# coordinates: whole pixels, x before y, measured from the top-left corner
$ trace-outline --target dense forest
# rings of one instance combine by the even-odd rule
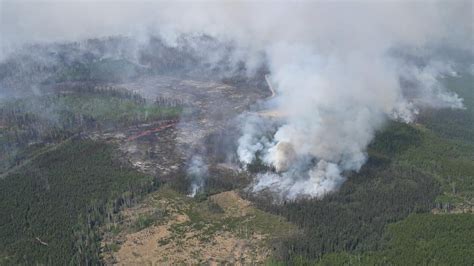
[[[190,113],[192,109],[183,102],[162,98],[151,100],[109,84],[148,75],[162,74],[211,75],[224,83],[239,87],[264,85],[265,68],[259,69],[253,77],[245,77],[245,66],[229,70],[227,61],[218,69],[197,55],[195,50],[185,49],[188,38],[179,39],[180,49],[166,46],[161,40],[153,38],[140,50],[137,59],[126,53],[134,44],[127,38],[91,40],[84,43],[56,44],[52,47],[38,45],[29,48],[0,64],[0,86],[16,85],[25,95],[0,100],[0,265],[97,265],[101,265],[100,226],[120,220],[120,211],[137,203],[146,195],[166,183],[166,189],[195,204],[208,204],[211,196],[224,191],[236,190],[264,215],[287,222],[298,229],[294,235],[281,234],[271,242],[272,253],[267,263],[279,265],[423,265],[432,264],[474,265],[474,218],[473,213],[474,196],[474,75],[466,73],[441,80],[447,88],[459,94],[464,100],[465,109],[422,109],[418,119],[412,125],[390,120],[378,133],[367,149],[368,161],[359,172],[344,173],[348,178],[338,191],[321,198],[305,199],[275,203],[271,195],[250,193],[248,187],[255,173],[271,170],[257,158],[246,171],[219,167],[225,157],[222,153],[217,163],[208,167],[204,188],[193,198],[188,198],[191,182],[183,166],[173,176],[160,179],[141,173],[121,157],[121,152],[115,143],[94,139],[90,135],[120,130],[158,121],[177,120]],[[228,145],[222,139],[231,133],[225,132],[214,138],[210,136],[205,144],[208,153],[221,154],[221,145]],[[232,50],[231,47],[219,46],[205,36],[201,36],[198,48]],[[142,229],[153,224],[150,219],[141,221],[138,228]],[[40,57],[33,57],[30,49],[36,49]],[[212,204],[215,212],[223,211]],[[39,85],[31,91],[31,84]],[[191,74],[188,69],[198,69]],[[230,54],[222,60],[230,60]]]
[[[97,240],[95,229],[109,213],[117,212],[122,205],[131,204],[138,196],[150,191],[157,185],[151,178],[117,162],[114,149],[108,145],[80,139],[71,139],[48,151],[27,163],[19,170],[5,177],[0,180],[0,198],[1,210],[0,245],[2,264],[54,264],[58,265],[73,264],[94,264],[99,262]]]
[[[140,96],[121,89],[111,88],[101,89],[91,85],[75,85],[70,87],[61,87],[58,92],[9,100],[0,103],[0,149],[1,153],[0,174],[0,208],[2,212],[0,226],[0,264],[93,264],[100,263],[100,252],[98,226],[104,222],[110,222],[123,206],[129,206],[139,198],[157,187],[159,182],[153,178],[140,173],[118,157],[120,153],[114,145],[99,141],[92,141],[85,133],[102,132],[158,120],[177,119],[182,113],[184,105],[179,102],[161,98],[150,102]]]

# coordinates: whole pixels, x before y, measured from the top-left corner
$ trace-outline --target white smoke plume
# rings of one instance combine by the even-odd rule
[[[201,24],[216,35],[234,39],[249,50],[265,50],[271,73],[271,80],[277,92],[275,101],[277,110],[283,117],[277,122],[278,128],[270,138],[269,133],[252,114],[244,125],[237,152],[242,163],[249,164],[258,153],[267,165],[274,167],[276,171],[260,175],[253,186],[254,191],[269,190],[278,193],[282,198],[293,199],[301,196],[320,197],[338,188],[345,179],[341,174],[345,171],[358,171],[367,159],[366,148],[375,134],[387,119],[395,119],[407,122],[413,121],[422,107],[441,107],[462,108],[462,101],[456,94],[447,92],[437,81],[440,76],[449,73],[449,69],[442,69],[438,62],[430,62],[426,65],[419,66],[391,55],[391,50],[403,47],[422,49],[445,39],[457,39],[459,48],[466,48],[466,43],[472,42],[472,14],[461,9],[463,5],[468,9],[471,4],[467,2],[445,3],[397,3],[393,2],[309,3],[297,3],[285,4],[229,4],[222,8],[211,9],[192,24],[176,24],[186,30],[193,29]],[[465,29],[464,35],[449,31],[453,24]],[[238,10],[231,15],[225,9],[232,7]],[[402,78],[410,81],[407,87],[401,83]],[[459,39],[460,35],[467,39]]]
[[[258,177],[253,187],[255,191],[268,190],[276,192],[283,198],[294,199],[301,196],[320,197],[338,188],[344,180],[343,171],[358,171],[366,160],[366,147],[387,119],[412,122],[422,107],[462,108],[462,100],[455,94],[447,91],[436,81],[440,76],[453,74],[446,62],[432,61],[421,66],[392,53],[398,49],[424,53],[431,47],[443,45],[473,53],[473,1],[363,1],[263,1],[255,3],[244,1],[194,2],[149,2],[142,4],[131,2],[121,5],[106,1],[97,5],[87,1],[87,5],[75,4],[74,10],[49,16],[44,3],[38,4],[43,10],[40,23],[27,15],[35,10],[22,2],[19,7],[9,0],[2,10],[2,36],[15,36],[14,41],[19,42],[30,36],[58,39],[90,34],[89,27],[96,34],[113,33],[136,34],[141,38],[144,32],[157,30],[171,44],[182,33],[204,33],[227,42],[232,42],[240,48],[238,57],[257,66],[263,52],[270,71],[270,77],[277,96],[270,101],[281,117],[276,121],[251,115],[244,124],[237,152],[242,164],[247,165],[259,155],[264,163],[276,170]],[[47,25],[54,25],[55,32],[49,31]],[[147,25],[146,29],[133,27],[137,25]],[[34,23],[27,23],[20,23],[21,18]],[[2,50],[10,43],[3,41]],[[58,11],[56,3],[51,10]],[[102,16],[106,23],[100,23]],[[96,28],[91,23],[100,24]],[[62,22],[55,21],[59,17]]]
[[[429,65],[421,69],[411,65],[401,65],[382,55],[372,58],[357,54],[341,59],[337,55],[326,57],[304,52],[300,54],[304,48],[294,49],[285,47],[269,58],[278,58],[281,53],[287,53],[290,49],[291,59],[285,59],[284,63],[276,67],[272,63],[272,79],[278,90],[278,106],[285,122],[277,129],[270,146],[267,140],[245,143],[246,140],[258,140],[260,135],[248,136],[248,130],[240,140],[244,144],[240,147],[263,147],[260,151],[266,164],[275,167],[276,173],[269,173],[259,176],[253,188],[254,192],[266,189],[279,193],[283,198],[292,199],[302,196],[320,197],[338,188],[345,179],[340,173],[349,170],[358,171],[367,159],[366,148],[373,138],[375,131],[381,128],[385,120],[391,118],[410,123],[416,116],[420,107],[441,107],[462,108],[462,101],[456,94],[445,91],[437,81],[438,76],[447,72],[433,65]],[[414,83],[408,88],[401,87],[399,80],[403,76]],[[245,157],[241,159],[244,163],[249,159]],[[301,165],[302,160],[308,163]],[[313,158],[308,162],[307,157]]]
[[[204,186],[208,173],[208,169],[207,165],[201,156],[197,155],[194,155],[190,160],[188,165],[187,172],[188,177],[191,181],[191,191],[188,195],[189,197],[193,197],[200,191],[201,191]]]

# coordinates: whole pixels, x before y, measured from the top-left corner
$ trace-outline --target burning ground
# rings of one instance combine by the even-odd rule
[[[192,220],[191,214],[176,216],[182,210],[175,206],[190,205],[184,209],[197,213],[208,205],[203,203],[197,208],[199,202],[182,194],[190,194],[196,179],[202,179],[207,188],[199,187],[199,197],[243,187],[249,180],[249,175],[239,172],[220,155],[227,153],[227,148],[221,150],[227,128],[232,126],[235,116],[269,93],[265,87],[263,91],[255,87],[241,88],[217,81],[207,81],[156,75],[152,77],[143,77],[130,83],[61,82],[43,88],[42,95],[21,98],[2,106],[2,141],[7,160],[2,177],[11,180],[11,175],[36,163],[39,158],[53,155],[71,142],[89,142],[114,147],[112,159],[117,166],[117,172],[132,168],[151,179],[151,183],[143,183],[141,188],[130,194],[119,196],[126,201],[115,199],[114,207],[107,210],[114,213],[113,223],[124,229],[120,239],[108,239],[117,247],[126,239],[142,239],[147,232],[152,235],[149,249],[143,254],[144,258],[162,251],[153,239],[163,242],[173,242],[159,234],[164,231],[174,233],[173,228],[187,222],[188,235],[191,239],[185,249],[192,253],[207,249],[210,253],[198,258],[204,262],[216,257],[221,261],[263,261],[271,254],[267,240],[274,236],[263,230],[253,230],[250,241],[242,232],[244,226],[253,228],[253,220],[281,224],[279,219],[251,207],[234,192],[216,197],[244,203],[229,208],[240,210],[244,213],[231,222],[226,215],[220,213],[220,204],[208,203],[218,209],[218,214],[199,222]],[[127,229],[129,222],[127,216],[136,216],[145,205],[153,212],[160,212],[164,206],[151,204],[147,201],[138,207],[125,209],[126,206],[133,206],[144,191],[151,191],[165,183],[172,187],[156,193],[165,195],[165,205],[170,205],[161,218],[168,222],[155,228],[140,228],[139,232]],[[126,241],[117,256],[117,261],[133,261],[134,256],[124,259],[123,254],[133,254],[137,246]],[[54,247],[53,240],[43,235],[34,235],[32,245],[46,243],[45,247]],[[179,249],[173,243],[168,247],[170,259],[186,261],[187,255],[183,257],[177,256]],[[207,231],[213,245],[202,239],[191,240]],[[80,258],[93,261],[95,259],[80,252],[73,260]],[[226,247],[214,254],[214,248],[221,245]],[[95,247],[86,246],[78,249],[82,252]],[[204,158],[200,165],[196,165],[196,158]],[[240,227],[228,229],[225,223]],[[208,228],[194,231],[196,226]],[[49,186],[50,179],[46,178],[44,182]],[[132,192],[133,183],[131,179],[129,185]],[[92,169],[78,165],[79,169]],[[94,174],[78,173],[84,175],[94,176]],[[88,220],[95,219],[86,214]],[[206,167],[204,172],[199,167]],[[69,187],[65,184],[58,187]]]
[[[232,164],[231,158],[222,158],[228,151],[223,142],[233,140],[224,134],[235,125],[237,116],[268,94],[267,90],[261,91],[257,88],[237,88],[223,83],[187,80],[163,76],[159,76],[124,84],[114,84],[115,87],[125,89],[141,95],[151,101],[155,99],[165,99],[169,102],[180,102],[184,107],[185,112],[177,119],[158,120],[113,130],[93,131],[87,135],[96,141],[104,141],[118,146],[121,153],[120,158],[141,172],[155,177],[161,182],[169,182],[171,185],[152,193],[136,206],[125,209],[118,213],[112,223],[108,223],[101,228],[103,236],[102,247],[105,264],[126,265],[148,263],[183,263],[187,264],[206,263],[264,263],[272,254],[272,239],[291,235],[297,229],[281,217],[272,215],[257,209],[248,201],[242,199],[236,191],[218,192],[233,188],[226,186],[226,182],[241,189],[249,180],[249,176],[239,171],[237,166]],[[191,186],[180,188],[195,196],[203,193],[213,195],[206,199],[197,201],[176,192],[172,187],[180,175],[185,177]],[[197,178],[201,180],[200,186],[197,191],[192,191]],[[202,158],[205,162],[196,163],[196,158]],[[211,184],[217,181],[222,184]]]
[[[64,26],[67,15],[58,23],[30,23],[41,28],[32,35],[26,33],[36,27],[17,27],[36,16],[15,16],[42,7],[48,15],[49,4],[18,5],[6,0],[0,28],[8,40],[0,44],[0,159],[1,188],[0,264],[100,264],[104,255],[109,263],[124,264],[146,262],[166,263],[156,256],[164,253],[171,263],[211,262],[211,256],[222,262],[262,262],[268,258],[287,263],[360,264],[397,263],[409,257],[412,264],[472,264],[472,216],[457,212],[472,212],[473,193],[472,46],[472,2],[464,1],[445,3],[366,2],[356,3],[238,3],[178,4],[154,9],[152,17],[157,19],[160,29],[142,32],[137,24],[146,12],[130,4],[113,25],[128,22],[124,13],[141,14],[126,25],[133,28],[129,37],[109,37],[77,41],[28,43],[46,32],[42,25]],[[125,6],[118,4],[114,7],[91,9],[114,13]],[[57,4],[51,9],[60,8],[62,17],[72,8]],[[65,35],[82,33],[67,27]],[[84,19],[89,12],[75,12]],[[278,231],[264,230],[274,225]],[[16,49],[4,49],[10,43]]]
[[[229,168],[235,170],[238,166],[232,164],[232,153],[229,152],[230,146],[234,144],[238,131],[231,132],[238,126],[237,116],[260,100],[265,98],[269,93],[268,88],[242,87],[237,87],[219,82],[212,81],[192,80],[166,76],[156,76],[151,78],[144,78],[133,83],[115,84],[114,86],[140,95],[149,101],[163,101],[180,103],[183,107],[183,113],[174,120],[158,120],[106,132],[95,132],[91,134],[92,138],[110,141],[118,145],[124,154],[124,159],[129,160],[135,167],[148,174],[159,177],[168,178],[191,167],[193,163],[193,158],[203,158],[202,167],[217,169],[218,168]],[[207,171],[198,175],[208,175]]]

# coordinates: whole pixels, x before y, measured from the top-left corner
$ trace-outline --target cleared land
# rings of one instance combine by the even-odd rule
[[[272,254],[272,239],[292,234],[297,229],[280,217],[263,212],[255,208],[250,202],[243,199],[234,191],[225,192],[214,195],[203,201],[197,201],[175,192],[168,188],[163,188],[148,196],[146,200],[134,207],[122,211],[122,220],[115,225],[107,224],[105,236],[102,242],[105,252],[106,264],[128,265],[159,264],[200,264],[204,263],[217,264],[221,263],[254,264],[264,263]]]

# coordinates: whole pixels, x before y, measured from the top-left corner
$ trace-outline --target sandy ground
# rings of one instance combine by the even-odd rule
[[[182,198],[164,197],[157,197],[138,206],[123,211],[124,223],[130,227],[138,216],[152,212],[154,208],[162,208],[166,213],[166,217],[158,223],[136,232],[125,229],[116,236],[106,235],[102,244],[104,248],[111,243],[121,243],[118,250],[103,253],[107,265],[169,265],[184,264],[188,265],[203,264],[217,265],[222,264],[232,264],[243,265],[264,263],[271,251],[266,246],[266,235],[253,232],[246,235],[225,226],[213,227],[212,222],[191,219],[189,215],[198,208]],[[250,202],[244,200],[236,193],[232,191],[215,195],[209,200],[221,207],[223,212],[215,216],[216,220],[232,217],[241,217],[243,222],[248,215],[254,213]]]

